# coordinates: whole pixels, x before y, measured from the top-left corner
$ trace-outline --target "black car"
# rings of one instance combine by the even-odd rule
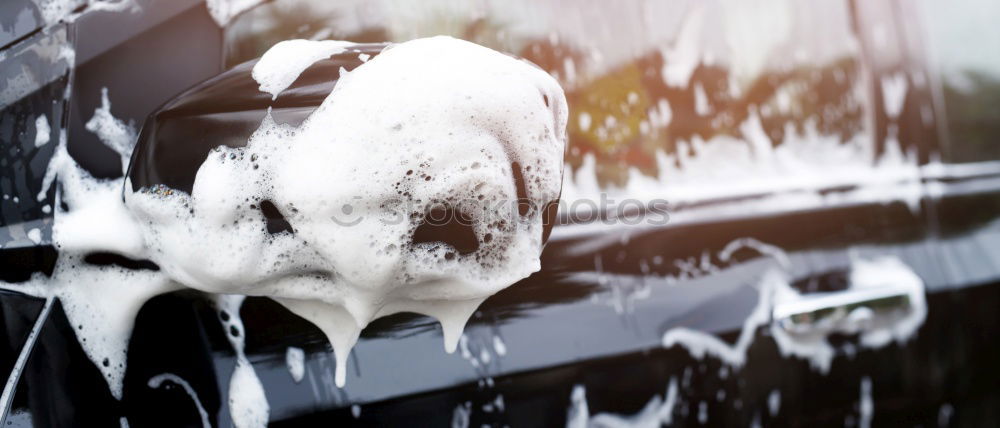
[[[734,1],[518,2],[245,0],[5,0],[0,8],[0,274],[5,339],[0,347],[0,367],[10,371],[0,402],[6,426],[230,426],[229,383],[237,358],[216,309],[197,291],[162,294],[142,307],[131,338],[122,400],[116,400],[78,342],[60,304],[17,292],[17,284],[51,273],[59,254],[50,240],[58,189],[42,192],[46,167],[61,137],[75,160],[97,178],[121,178],[122,162],[85,126],[107,93],[112,115],[131,125],[139,141],[129,177],[138,181],[192,173],[211,146],[244,144],[269,107],[246,76],[254,60],[279,41],[298,38],[351,40],[366,54],[377,55],[386,43],[445,33],[527,59],[553,75],[565,89],[571,113],[562,204],[538,272],[491,297],[474,314],[455,354],[443,353],[438,322],[412,313],[381,318],[366,328],[349,361],[346,387],[334,386],[334,362],[327,339],[317,328],[267,298],[248,297],[242,308],[248,357],[266,391],[270,426],[646,426],[677,425],[998,426],[1000,416],[1000,158],[1000,26],[1000,6],[991,1]],[[324,76],[363,63],[356,52],[320,61],[271,110],[292,123],[308,115],[336,82]],[[143,262],[98,252],[88,262],[155,270]]]

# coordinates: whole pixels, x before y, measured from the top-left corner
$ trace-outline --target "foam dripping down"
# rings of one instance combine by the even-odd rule
[[[267,425],[270,409],[263,386],[256,374],[251,363],[245,354],[245,339],[246,331],[239,313],[246,296],[240,295],[216,295],[214,299],[224,330],[236,356],[234,368],[230,381],[228,392],[230,417],[237,428],[260,427]]]
[[[59,183],[52,238],[60,253],[53,275],[2,287],[60,300],[88,356],[104,375],[115,398],[121,398],[127,347],[137,311],[152,296],[185,287],[208,292],[231,317],[225,324],[237,359],[230,385],[230,412],[236,426],[263,426],[268,418],[266,395],[243,349],[244,331],[237,315],[244,295],[267,296],[319,327],[329,340],[337,361],[336,384],[346,383],[346,360],[362,329],[376,318],[404,311],[432,316],[441,322],[445,351],[454,352],[468,318],[485,298],[540,269],[545,205],[559,199],[567,109],[564,92],[548,74],[528,63],[467,42],[439,36],[394,45],[349,72],[341,71],[338,83],[322,103],[298,128],[274,122],[269,113],[244,147],[214,149],[198,170],[191,194],[160,186],[133,191],[128,179],[96,180],[69,157],[63,130],[46,174],[40,200],[53,183]],[[345,43],[298,41],[275,45],[265,58],[306,58],[301,61],[260,60],[252,75],[275,98],[312,62],[340,51]],[[120,155],[124,171],[136,140],[134,128],[112,116],[107,93],[86,127]],[[438,235],[426,220],[440,209],[463,218],[463,242]],[[97,252],[150,261],[155,270],[88,263],[87,255]],[[513,210],[462,208],[462,201],[477,201],[495,207],[517,200]],[[266,210],[276,212],[287,227],[271,231]],[[337,217],[350,205],[354,218],[346,222]]]

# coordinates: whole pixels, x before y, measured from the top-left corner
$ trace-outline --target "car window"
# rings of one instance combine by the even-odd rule
[[[988,0],[960,0],[951,2],[922,1],[925,25],[928,35],[928,46],[931,50],[932,67],[940,76],[942,91],[939,97],[944,106],[946,120],[948,143],[945,160],[952,162],[971,162],[1000,159],[1000,145],[996,142],[1000,134],[1000,67],[1000,50],[996,49],[1000,41],[1000,26],[995,25],[1000,16],[1000,3]]]
[[[227,62],[230,66],[258,56],[275,42],[292,37],[370,41],[397,41],[438,34],[449,34],[525,57],[553,74],[566,89],[571,111],[569,127],[571,142],[566,162],[574,170],[564,189],[564,199],[595,196],[595,192],[616,190],[629,196],[664,197],[676,201],[774,190],[793,182],[829,184],[859,176],[851,168],[870,166],[886,141],[875,142],[866,113],[870,101],[849,1],[801,2],[780,1],[569,2],[565,1],[453,2],[344,1],[278,0],[244,14],[226,30]],[[819,178],[817,169],[828,173]]]

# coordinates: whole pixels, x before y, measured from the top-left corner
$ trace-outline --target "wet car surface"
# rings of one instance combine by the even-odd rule
[[[100,103],[101,88],[107,87],[114,115],[141,125],[140,140],[157,141],[133,157],[131,179],[182,188],[199,164],[197,153],[213,144],[241,144],[265,114],[252,82],[222,84],[279,39],[317,37],[376,43],[445,32],[527,58],[559,78],[570,102],[570,148],[560,218],[543,255],[541,271],[488,299],[471,319],[457,353],[444,354],[436,321],[406,313],[381,319],[365,329],[349,361],[347,387],[333,385],[333,358],[322,332],[266,298],[249,298],[242,310],[248,355],[266,390],[272,425],[562,426],[575,421],[648,420],[677,425],[853,425],[990,426],[1000,419],[1000,351],[993,337],[998,328],[1000,167],[994,146],[999,67],[947,53],[959,32],[972,49],[994,46],[996,33],[962,24],[972,12],[1000,17],[1000,11],[969,1],[966,16],[930,2],[827,2],[814,8],[775,2],[755,12],[740,4],[683,2],[571,5],[564,2],[410,6],[278,0],[252,8],[220,27],[199,2],[142,2],[141,12],[87,12],[71,23],[4,25],[2,73],[10,73],[0,101],[0,137],[3,143],[1,280],[14,283],[51,270],[58,252],[49,244],[53,190],[40,202],[36,198],[53,144],[36,146],[36,116],[46,113],[54,141],[65,128],[73,157],[99,177],[114,177],[118,161],[83,125]],[[41,300],[4,291],[2,302],[7,337],[0,361],[5,372],[14,367],[35,324],[37,332],[4,418],[14,426],[116,426],[125,418],[130,426],[201,426],[201,407],[212,426],[230,426],[227,391],[235,359],[217,310],[189,290],[156,297],[141,310],[130,345],[123,401],[114,401],[96,367],[85,356],[58,302],[47,308]],[[764,300],[768,278],[779,278],[805,296],[847,297],[862,263],[890,258],[919,279],[926,311],[912,335],[877,346],[865,345],[866,327],[818,332],[832,356],[825,371],[775,338],[785,330],[777,303]],[[274,111],[292,124],[313,109],[332,83],[317,77],[344,61],[360,65],[356,53],[313,66]],[[701,345],[719,337],[726,352],[700,351],[694,342],[664,344],[679,329],[700,333]],[[295,383],[285,361],[289,346],[305,350],[305,378]],[[32,4],[12,2],[1,16],[39,15]],[[99,253],[92,262],[156,267]],[[919,303],[889,301],[887,311],[912,311]],[[803,328],[820,330],[821,312],[800,312],[811,317]],[[186,381],[151,385],[150,380],[166,372]],[[244,103],[211,104],[231,92]],[[66,44],[76,47],[74,59],[58,53]],[[597,191],[618,201],[598,206]],[[768,315],[760,325],[750,321],[757,310]],[[802,162],[788,169],[782,155]],[[38,227],[38,243],[27,235]]]

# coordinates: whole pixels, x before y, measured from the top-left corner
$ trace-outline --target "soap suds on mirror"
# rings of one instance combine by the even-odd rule
[[[235,356],[228,397],[235,426],[264,426],[269,418],[266,395],[243,348],[246,333],[238,314],[245,295],[271,297],[327,334],[336,358],[336,385],[345,385],[347,358],[362,329],[376,318],[400,312],[422,313],[440,320],[446,351],[454,352],[466,321],[484,299],[539,269],[545,207],[559,199],[568,109],[563,91],[551,76],[531,64],[474,44],[442,36],[395,44],[348,73],[342,70],[333,91],[298,128],[277,123],[268,114],[243,148],[216,147],[199,168],[191,194],[160,186],[136,190],[126,179],[95,179],[69,156],[64,130],[46,173],[40,198],[58,182],[52,241],[61,254],[51,278],[38,274],[26,282],[1,286],[39,296],[59,298],[88,356],[103,374],[114,398],[121,398],[127,347],[137,311],[154,295],[191,287],[213,296]],[[291,41],[275,45],[252,70],[262,90],[276,97],[314,62],[344,50],[345,42]],[[124,173],[136,139],[135,127],[114,117],[106,89],[101,104],[85,127],[120,155]],[[427,215],[440,208],[459,212],[477,241],[471,250],[438,241],[413,239]],[[154,262],[158,270],[89,264],[83,259],[94,251]],[[480,201],[484,206],[517,200],[525,195],[531,204],[493,214],[463,208],[462,201]],[[271,234],[260,208],[266,202],[278,209],[291,229]],[[497,354],[507,350],[499,340]]]
[[[317,61],[345,51],[353,43],[333,40],[316,41],[297,39],[279,42],[265,53],[255,65],[252,71],[252,76],[259,85],[260,91],[272,94],[272,99],[276,99],[279,93],[285,90],[297,79],[299,75]]]
[[[346,379],[346,358],[362,328],[375,318],[403,311],[426,314],[441,321],[447,350],[454,350],[466,320],[485,298],[539,269],[543,206],[558,199],[565,141],[566,104],[561,88],[548,74],[527,63],[470,43],[440,36],[395,45],[341,77],[331,94],[297,129],[277,123],[268,115],[245,147],[214,149],[198,171],[191,195],[154,188],[125,194],[126,205],[139,222],[152,258],[170,278],[200,291],[269,296],[320,328],[329,337],[337,359],[336,383],[342,386]],[[466,211],[477,245],[470,253],[439,242],[415,242],[413,238],[427,214],[439,208],[461,209],[461,202],[500,203],[519,199],[514,174],[519,174],[534,208],[525,213]],[[316,60],[328,54],[331,46],[321,41],[277,44],[253,69],[262,86],[280,88],[289,79],[276,77],[282,72],[297,75],[300,71],[265,59],[285,57],[284,49]],[[291,225],[291,232],[269,233],[259,206],[265,201],[277,208]],[[308,55],[309,47],[323,55]],[[315,183],[338,183],[334,186],[319,186]],[[351,168],[329,168],[334,163]]]

